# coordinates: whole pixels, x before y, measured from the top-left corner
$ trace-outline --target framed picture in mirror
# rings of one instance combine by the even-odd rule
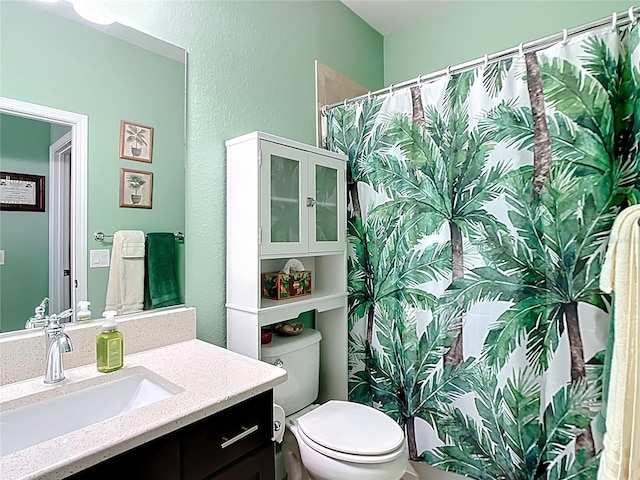
[[[0,172],[0,210],[13,211],[20,211],[45,212],[45,176],[7,172]]]
[[[150,163],[152,162],[153,138],[153,127],[146,126],[122,120],[120,132],[120,158]]]
[[[120,173],[119,203],[120,207],[141,208],[152,209],[153,173],[148,171],[135,170],[131,169],[121,168]]]

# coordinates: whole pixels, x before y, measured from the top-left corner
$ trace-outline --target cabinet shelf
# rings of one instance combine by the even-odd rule
[[[257,309],[248,308],[238,305],[226,304],[227,309],[253,314],[258,316],[258,326],[263,327],[276,323],[297,318],[302,313],[311,310],[322,312],[347,306],[347,295],[343,292],[316,291],[311,294],[303,297],[280,300],[274,300],[263,298],[261,302],[261,307]]]
[[[260,260],[277,260],[282,262],[282,266],[289,258],[317,258],[328,257],[334,255],[341,255],[344,253],[344,249],[334,248],[336,249],[328,249],[324,252],[319,253],[317,252],[298,252],[294,254],[288,255],[283,255],[282,253],[266,254],[260,254]]]

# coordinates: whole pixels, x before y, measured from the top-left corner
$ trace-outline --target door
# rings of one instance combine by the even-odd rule
[[[345,249],[346,237],[346,165],[344,161],[312,153],[308,153],[309,163],[309,197],[312,199],[308,202],[309,230],[309,252],[315,252],[336,251]]]
[[[286,146],[265,141],[261,141],[261,248],[261,254],[281,254],[288,255],[306,252],[308,247],[308,223],[305,203],[306,199],[305,194],[307,187],[307,152]]]
[[[49,220],[49,313],[57,313],[72,307],[72,279],[70,273],[72,269],[71,260],[71,153],[72,149],[71,134],[67,133],[50,147],[50,176],[49,189],[50,193]],[[72,321],[71,317],[66,321]]]

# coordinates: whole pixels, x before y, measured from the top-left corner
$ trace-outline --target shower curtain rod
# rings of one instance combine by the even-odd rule
[[[392,84],[387,87],[339,102],[321,107],[322,116],[326,116],[331,109],[383,94],[390,94],[399,89],[411,86],[424,84],[435,80],[443,76],[462,72],[483,65],[507,58],[517,53],[523,55],[527,52],[539,50],[555,44],[559,41],[566,42],[570,37],[609,25],[613,30],[630,24],[634,25],[639,21],[640,9],[632,6],[627,11],[619,13],[613,12],[612,16],[598,20],[570,29],[564,29],[559,33],[528,42],[521,43],[517,46],[453,66],[427,74],[420,75],[413,79],[396,84]]]

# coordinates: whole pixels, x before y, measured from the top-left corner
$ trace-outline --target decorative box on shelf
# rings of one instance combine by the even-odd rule
[[[280,272],[262,273],[262,297],[266,298],[279,300],[312,294],[311,277],[311,271],[307,270],[297,272],[285,273]]]

